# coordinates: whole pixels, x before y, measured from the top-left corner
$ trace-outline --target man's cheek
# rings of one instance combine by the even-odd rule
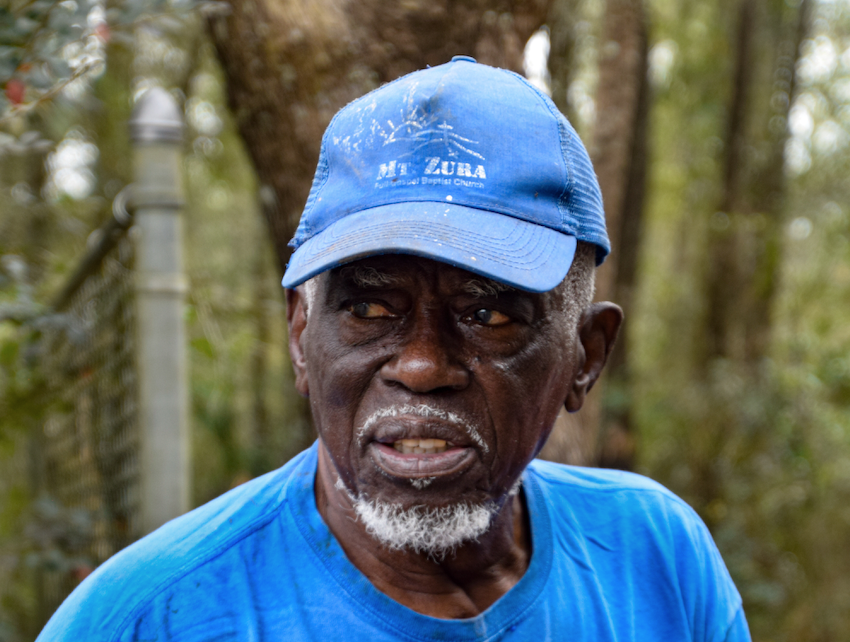
[[[326,361],[329,365],[323,377],[323,388],[325,392],[326,402],[329,406],[335,409],[351,410],[356,408],[367,394],[369,389],[373,382],[376,366],[374,367],[366,360],[359,360],[349,355],[335,357]]]

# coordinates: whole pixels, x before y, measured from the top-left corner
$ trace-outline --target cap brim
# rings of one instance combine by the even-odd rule
[[[450,264],[524,290],[542,292],[551,290],[563,280],[571,265],[576,247],[576,238],[560,232],[505,215],[449,203],[427,202],[407,202],[381,206],[345,216],[308,240],[293,253],[282,281],[284,287],[293,288],[321,272],[365,257],[386,254],[407,254],[424,257]]]

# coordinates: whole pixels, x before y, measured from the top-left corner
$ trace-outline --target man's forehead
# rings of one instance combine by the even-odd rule
[[[362,288],[371,288],[392,287],[416,279],[418,275],[429,272],[438,274],[440,278],[458,283],[468,293],[479,296],[494,296],[504,292],[519,292],[518,289],[496,280],[449,264],[422,257],[402,254],[391,254],[364,258],[334,269],[328,273],[333,281],[349,283]]]

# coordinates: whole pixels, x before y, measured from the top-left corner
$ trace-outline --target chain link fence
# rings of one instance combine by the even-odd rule
[[[134,541],[188,510],[190,493],[187,371],[184,318],[187,283],[182,267],[182,112],[169,92],[153,87],[138,100],[129,126],[133,145],[133,183],[116,196],[110,220],[92,235],[90,245],[63,288],[49,305],[6,306],[20,318],[21,336],[18,378],[27,382],[19,423],[28,427],[13,437],[28,454],[20,472],[0,470],[0,490],[8,496],[12,483],[28,487],[20,496],[20,543],[0,540],[0,642],[33,639],[66,597],[97,566]]]
[[[38,595],[42,613],[51,614],[84,575],[141,535],[139,524],[139,437],[137,371],[135,341],[136,328],[133,273],[134,247],[129,234],[123,229],[106,229],[98,246],[83,262],[84,272],[78,272],[78,286],[64,290],[57,312],[63,313],[64,323],[43,333],[40,365],[45,376],[49,410],[38,440],[41,493],[55,501],[59,508],[72,511],[67,518],[76,525],[75,535],[60,533],[61,544],[73,554],[73,563],[42,565]]]

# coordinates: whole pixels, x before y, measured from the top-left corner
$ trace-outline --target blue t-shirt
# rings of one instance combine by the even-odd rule
[[[643,477],[622,472],[569,467],[535,460],[523,475],[523,489],[530,515],[533,548],[529,568],[518,583],[480,616],[461,620],[441,620],[414,612],[378,591],[348,559],[317,511],[313,490],[317,461],[316,444],[282,468],[239,487],[163,527],[111,558],[86,579],[63,604],[40,635],[39,641],[184,641],[347,640],[432,642],[485,640],[668,641],[738,642],[750,640],[738,593],[705,526],[686,504],[659,485]]]

